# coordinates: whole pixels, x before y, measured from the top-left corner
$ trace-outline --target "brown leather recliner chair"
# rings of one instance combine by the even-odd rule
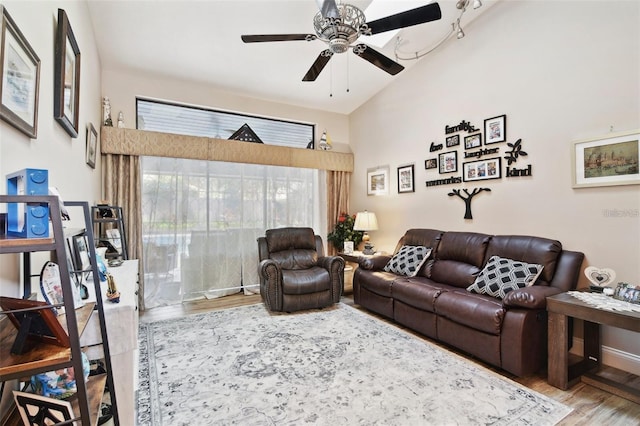
[[[325,256],[322,239],[310,228],[291,228],[267,229],[265,237],[258,238],[260,288],[262,299],[269,310],[291,312],[301,310],[326,307],[339,302],[344,287],[344,260],[336,256]]]

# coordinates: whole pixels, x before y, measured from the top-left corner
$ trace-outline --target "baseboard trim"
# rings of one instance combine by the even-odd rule
[[[614,348],[606,346],[602,346],[602,364],[635,374],[636,375],[640,376],[640,356]],[[583,339],[574,337],[573,340],[573,345],[570,353],[577,355],[582,356],[584,352],[584,343]]]

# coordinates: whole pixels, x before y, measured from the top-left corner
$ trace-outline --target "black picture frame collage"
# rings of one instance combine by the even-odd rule
[[[500,149],[489,146],[507,141],[507,118],[506,114],[484,119],[484,125],[482,129],[478,129],[470,123],[464,120],[457,126],[445,126],[445,144],[432,143],[430,150],[436,156],[425,159],[425,170],[437,170],[439,175],[444,175],[462,172],[461,181],[470,182],[502,178],[502,164],[501,157],[497,153]],[[460,164],[460,159],[469,159]]]

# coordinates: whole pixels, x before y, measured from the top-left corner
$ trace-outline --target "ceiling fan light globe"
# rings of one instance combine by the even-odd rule
[[[329,47],[333,53],[343,53],[347,51],[351,43],[350,41],[337,38],[339,39],[334,39],[329,42]]]
[[[321,13],[317,13],[314,18],[314,29],[318,38],[329,44],[329,48],[335,53],[343,53],[347,51],[350,44],[354,43],[360,35],[359,30],[366,22],[366,18],[363,12],[356,7],[348,4],[341,4],[337,6],[340,15],[339,18],[324,18]]]

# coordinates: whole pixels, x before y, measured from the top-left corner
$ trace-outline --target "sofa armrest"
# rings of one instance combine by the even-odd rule
[[[375,255],[377,256],[365,257],[360,257],[358,260],[359,267],[368,270],[382,270],[392,257],[389,255]]]
[[[261,291],[262,298],[270,310],[275,311],[282,311],[282,295],[280,282],[282,284],[282,271],[278,264],[273,259],[263,259],[258,266],[258,272],[260,277]]]
[[[338,256],[324,256],[318,258],[318,265],[328,271],[331,279],[331,295],[333,303],[338,303],[342,294],[344,286],[344,271],[345,263],[344,259]]]
[[[553,279],[549,284],[549,286],[554,287],[562,291],[567,291],[574,290],[577,286],[578,281],[581,271],[581,266],[585,257],[582,252],[563,250],[560,254]]]
[[[325,269],[332,275],[342,275],[344,271],[345,261],[341,257],[337,256],[324,256],[318,258],[317,265]]]
[[[543,286],[532,286],[511,291],[507,294],[502,303],[504,307],[518,307],[532,309],[546,309],[546,298],[563,292],[561,290],[553,287]]]

